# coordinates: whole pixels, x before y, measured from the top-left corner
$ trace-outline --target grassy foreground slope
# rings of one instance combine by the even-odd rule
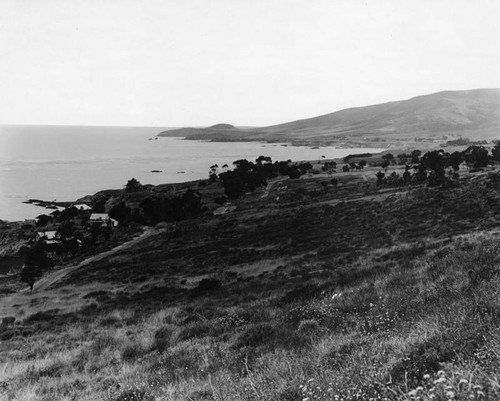
[[[17,323],[0,328],[0,397],[9,400],[281,400],[393,400],[500,399],[500,174],[495,171],[472,173],[462,172],[460,182],[448,189],[417,187],[380,188],[375,186],[375,168],[360,172],[336,174],[338,186],[321,185],[330,178],[322,175],[278,181],[267,190],[236,202],[237,211],[221,216],[205,216],[185,222],[174,231],[165,228],[132,247],[77,270],[42,292],[12,294],[2,297],[2,313],[16,318]]]

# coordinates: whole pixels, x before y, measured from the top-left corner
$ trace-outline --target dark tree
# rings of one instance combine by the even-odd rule
[[[421,163],[419,166],[415,167],[416,170],[415,177],[418,182],[423,182],[427,180],[427,171],[425,167]]]
[[[125,223],[130,216],[130,212],[131,212],[130,208],[128,208],[124,202],[120,202],[112,207],[109,211],[108,215],[113,219],[117,220],[118,221],[120,225]]]
[[[397,156],[399,160],[400,165],[405,165],[407,164],[409,159],[411,159],[411,155],[410,155],[403,153],[402,154],[398,154]]]
[[[421,163],[426,169],[430,169],[434,174],[435,178],[439,181],[443,179],[445,175],[445,169],[449,164],[449,154],[440,149],[434,151],[428,152],[421,158]]]
[[[408,184],[411,180],[410,166],[406,165],[405,170],[405,172],[403,174],[403,180],[405,184]]]
[[[377,181],[376,183],[378,187],[379,186],[383,184],[384,182],[385,173],[384,173],[381,171],[380,171],[376,173]]]
[[[362,160],[357,164],[362,168],[364,168],[367,164],[368,163],[364,160]]]
[[[42,214],[36,218],[36,227],[44,227],[52,221],[53,219],[52,217],[44,214]]]
[[[347,165],[344,165],[342,169],[344,173],[345,172],[349,172],[350,170],[349,165],[345,164]]]
[[[262,165],[260,164],[268,163],[272,163],[272,161],[271,157],[265,156],[260,156],[256,159],[256,163]]]
[[[395,159],[394,155],[390,153],[388,153],[384,155],[383,154],[382,159],[385,160],[390,163],[394,161]]]
[[[254,164],[251,162],[245,159],[241,159],[234,162],[233,163],[233,164],[236,168],[242,172],[252,171],[254,167]]]
[[[142,185],[139,181],[134,178],[132,178],[132,179],[128,181],[125,187],[125,191],[128,192],[139,192],[143,190],[143,186]]]
[[[332,175],[335,171],[337,164],[336,162],[332,161],[330,162],[325,162],[322,167],[321,170],[328,173],[330,175]]]
[[[20,280],[25,283],[30,287],[30,292],[32,292],[34,284],[41,276],[42,274],[41,270],[38,266],[34,265],[24,265],[20,273]]]
[[[456,151],[452,153],[449,158],[449,164],[453,169],[454,171],[458,171],[460,167],[460,165],[464,160],[462,153],[463,152],[460,152]]]
[[[301,170],[295,166],[294,166],[288,170],[288,176],[292,179],[299,179],[302,174]]]
[[[415,150],[411,152],[411,162],[415,164],[415,163],[419,163],[420,159],[420,157],[422,153],[420,150]]]
[[[388,169],[387,168],[389,165],[390,164],[388,160],[385,160],[380,163],[380,167],[384,169]]]
[[[62,222],[69,221],[75,218],[79,214],[79,210],[76,207],[72,206],[60,211],[56,211],[52,213],[52,214],[57,222],[61,223]]]
[[[473,165],[474,168],[486,167],[490,162],[488,151],[485,147],[481,146],[469,146],[463,153],[463,157],[466,162]]]
[[[305,163],[300,163],[298,167],[301,171],[303,175],[304,174],[309,171],[313,169],[313,168],[312,164],[308,162],[303,162]]]
[[[45,269],[49,267],[51,262],[47,256],[44,250],[42,243],[35,243],[34,245],[27,249],[24,259],[24,265],[21,271],[20,276],[20,280],[28,284],[30,288],[30,291],[32,291],[35,282],[40,278],[43,273]]]
[[[492,156],[493,160],[498,161],[500,162],[500,141],[497,141],[495,145],[492,149],[491,152],[492,152]]]

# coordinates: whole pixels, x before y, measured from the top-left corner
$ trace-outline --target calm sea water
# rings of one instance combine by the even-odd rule
[[[100,190],[122,188],[130,178],[135,178],[144,184],[157,184],[187,181],[208,177],[209,166],[216,163],[221,166],[243,158],[254,160],[260,155],[269,156],[274,160],[316,160],[324,156],[328,158],[342,157],[350,153],[375,152],[383,149],[340,149],[329,147],[317,149],[251,142],[216,143],[200,141],[188,141],[181,138],[161,138],[150,140],[163,128],[12,126],[0,126],[0,219],[14,221],[33,218],[47,211],[39,207],[21,203],[30,198],[63,201],[72,201]],[[151,170],[162,170],[162,173],[152,173]]]

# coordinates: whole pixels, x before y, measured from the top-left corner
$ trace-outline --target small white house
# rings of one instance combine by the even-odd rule
[[[109,217],[109,215],[105,213],[92,213],[90,217],[89,222],[91,224],[99,224],[102,226],[107,226],[114,227],[118,225],[118,221]]]
[[[37,234],[38,238],[42,239],[47,244],[57,244],[58,242],[56,235],[56,231],[39,231],[41,232],[37,232]]]
[[[88,211],[86,210],[91,210],[92,208],[86,204],[75,204],[74,207],[79,210]]]

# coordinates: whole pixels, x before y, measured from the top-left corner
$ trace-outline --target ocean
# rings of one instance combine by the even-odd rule
[[[239,159],[255,160],[260,155],[269,156],[274,160],[318,160],[322,158],[339,158],[351,153],[376,152],[384,149],[378,149],[321,147],[320,149],[254,142],[232,142],[228,143],[186,140],[179,138],[155,137],[163,128],[141,127],[14,126],[0,126],[0,220],[19,221],[34,218],[48,210],[22,202],[29,199],[72,201],[101,190],[123,188],[129,179],[135,178],[143,184],[157,184],[180,182],[208,178],[209,167],[214,164],[221,166]],[[162,170],[154,174],[152,170]]]

